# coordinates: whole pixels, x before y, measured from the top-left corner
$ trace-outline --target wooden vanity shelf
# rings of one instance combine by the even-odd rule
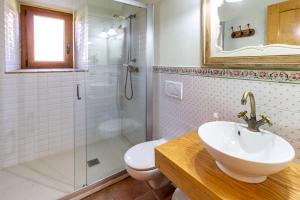
[[[270,176],[265,182],[258,184],[250,184],[237,181],[226,175],[217,168],[215,161],[204,148],[201,143],[197,132],[192,132],[167,143],[159,146],[155,150],[155,159],[156,165],[161,171],[167,177],[193,200],[300,200],[300,164],[291,163],[290,167],[277,174]]]

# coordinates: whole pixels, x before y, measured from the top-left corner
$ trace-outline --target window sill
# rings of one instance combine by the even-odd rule
[[[88,72],[88,70],[84,69],[79,69],[63,68],[58,68],[56,69],[20,69],[8,71],[4,72],[7,74],[25,73],[48,73],[65,72]]]

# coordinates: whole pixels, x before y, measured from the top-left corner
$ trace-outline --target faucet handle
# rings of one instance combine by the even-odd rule
[[[238,118],[244,118],[246,116],[247,112],[248,111],[242,111],[244,112],[240,112],[238,115]]]
[[[263,122],[267,124],[268,124],[269,127],[273,126],[273,124],[270,119],[270,118],[264,115],[260,115],[262,119]]]

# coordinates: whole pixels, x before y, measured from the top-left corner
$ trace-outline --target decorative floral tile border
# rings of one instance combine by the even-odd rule
[[[300,71],[287,71],[265,70],[255,70],[233,69],[211,69],[198,67],[194,67],[162,66],[153,66],[153,73],[162,73],[179,74],[184,75],[199,76],[219,78],[230,78],[239,79],[252,80],[269,81],[276,82],[295,83],[300,84]]]

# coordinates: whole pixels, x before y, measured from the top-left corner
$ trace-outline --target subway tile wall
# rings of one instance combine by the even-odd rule
[[[22,74],[4,75],[0,76],[0,162],[0,166],[5,167],[26,161],[53,154],[59,152],[74,148],[74,126],[73,118],[74,114],[73,99],[74,99],[73,88],[76,81],[82,80],[82,74],[77,73],[74,78],[72,73],[39,73],[35,74]],[[84,103],[76,103],[76,112],[84,109]],[[85,124],[77,123],[77,126]],[[78,126],[76,130],[80,130]],[[84,138],[77,137],[83,140]]]
[[[219,78],[161,73],[154,73],[154,109],[154,138],[172,138],[183,134],[188,131],[195,130],[203,123],[215,120],[221,120],[242,122],[236,118],[238,112],[245,110],[249,110],[249,105],[245,106],[241,105],[240,100],[243,92],[250,90],[254,92],[257,103],[257,114],[265,114],[270,117],[275,126],[263,128],[273,131],[284,138],[292,144],[296,151],[296,161],[300,163],[300,84],[283,83]],[[166,96],[164,90],[165,80],[177,81],[183,83],[183,99],[182,101]],[[214,118],[214,113],[218,113],[218,118]]]
[[[73,2],[74,10],[74,21],[75,27],[76,27],[74,31],[75,33],[75,42],[74,46],[75,50],[75,60],[76,68],[81,69],[87,70],[88,68],[88,8],[86,4],[86,0],[77,0]]]
[[[1,18],[5,21],[4,25],[5,43],[5,61],[6,63],[5,70],[10,71],[18,69],[20,65],[20,46],[19,37],[20,39],[19,32],[19,22],[18,5],[17,1],[13,0],[4,0],[4,3],[2,3],[4,7],[4,18]]]
[[[19,62],[19,52],[18,13],[16,1],[12,0],[2,0],[0,4],[0,27],[5,27],[0,29],[0,128],[0,169],[38,158],[73,149],[74,145],[74,115],[85,109],[84,100],[81,102],[74,101],[74,85],[80,82],[84,93],[84,83],[85,73],[37,73],[15,74],[6,74],[5,71],[9,71],[20,67]],[[83,120],[77,120],[81,122],[76,124],[76,130],[85,130]],[[80,132],[77,140],[84,140],[84,132]]]
[[[4,4],[3,0],[1,1],[0,2],[0,23],[1,27],[3,27],[0,32],[0,63],[2,67],[5,63],[5,51],[4,53],[5,45],[5,32],[3,31],[4,29]]]

